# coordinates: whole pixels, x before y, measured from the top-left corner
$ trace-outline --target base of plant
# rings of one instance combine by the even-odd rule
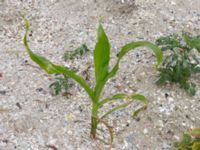
[[[93,117],[92,115],[91,120],[91,128],[90,137],[95,140],[98,140],[103,143],[110,146],[110,150],[112,148],[113,138],[113,128],[111,127],[104,121],[103,120],[96,117]],[[101,124],[106,125],[104,126],[108,129],[110,137],[110,141],[108,142],[107,142],[104,140],[98,137],[97,136],[97,132],[98,128],[97,128],[99,124]]]
[[[96,139],[96,133],[98,121],[96,117],[91,117],[91,130],[90,134],[91,138]]]

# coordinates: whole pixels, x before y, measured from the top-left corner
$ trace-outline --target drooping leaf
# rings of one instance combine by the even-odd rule
[[[153,44],[149,42],[145,41],[141,41],[139,42],[132,42],[123,46],[121,50],[118,54],[118,59],[116,64],[113,68],[109,73],[109,74],[108,78],[110,78],[114,76],[118,70],[119,68],[119,64],[121,60],[123,57],[124,56],[131,50],[139,47],[147,47],[151,49],[151,51],[152,49],[156,57],[157,61],[157,66],[159,66],[162,62],[162,52],[160,48]]]
[[[118,93],[120,94],[116,94],[107,98],[106,98],[103,100],[99,102],[99,107],[102,107],[104,104],[113,102],[114,101],[121,99],[123,99],[127,98],[128,95],[123,93]]]
[[[139,42],[132,42],[128,44],[127,44],[124,46],[122,48],[118,55],[119,59],[123,57],[127,53],[131,50],[139,47],[146,47],[151,49],[151,51],[152,49],[156,57],[157,61],[157,66],[159,66],[162,62],[162,52],[160,48],[153,44],[149,42],[145,41],[141,41]]]
[[[132,98],[137,100],[143,103],[144,105],[144,106],[139,108],[132,112],[132,117],[135,118],[139,112],[145,110],[146,109],[148,104],[148,100],[146,99],[147,98],[142,95],[136,94],[137,95],[133,95]]]
[[[117,94],[105,99],[100,102],[100,106],[101,106],[107,103],[114,102],[121,99],[127,99],[128,101],[113,108],[107,112],[103,115],[102,115],[101,119],[105,118],[105,117],[114,112],[117,110],[124,108],[128,106],[133,102],[135,101],[139,101],[143,103],[143,106],[142,106],[137,109],[132,113],[132,117],[134,117],[141,111],[146,109],[148,104],[148,100],[145,97],[145,96],[138,94],[134,94],[130,95],[122,93],[118,94]]]
[[[36,54],[30,49],[28,44],[27,41],[27,34],[29,29],[29,25],[28,20],[25,19],[26,27],[26,32],[24,36],[24,44],[25,48],[29,55],[32,60],[36,63],[44,70],[49,74],[63,74],[67,76],[68,76],[74,80],[82,86],[89,95],[92,100],[94,96],[93,91],[83,78],[75,73],[76,72],[65,67],[58,65],[55,64],[50,61],[44,57],[41,56]]]

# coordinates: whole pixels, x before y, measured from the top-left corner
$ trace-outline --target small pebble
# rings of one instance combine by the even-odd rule
[[[140,117],[137,117],[136,120],[138,123],[140,121]]]
[[[2,95],[6,95],[6,91],[2,90],[4,91],[0,91],[1,96]]]
[[[163,149],[168,149],[172,147],[166,143],[163,143],[162,145]]]
[[[169,94],[167,93],[165,93],[165,98],[168,98]]]
[[[24,60],[24,64],[27,64],[28,62],[28,60]]]
[[[20,103],[18,102],[17,101],[16,106],[20,109],[22,109],[22,107]]]
[[[43,88],[37,88],[36,91],[38,92],[42,92],[43,90]]]
[[[189,115],[186,114],[185,116],[188,120],[190,118]]]
[[[174,101],[175,100],[171,97],[169,97],[168,100],[170,103]]]
[[[7,144],[8,142],[8,140],[6,139],[4,139],[1,141]]]
[[[172,5],[176,5],[176,2],[172,1],[171,2]]]
[[[72,135],[73,134],[71,130],[70,129],[67,133],[69,134],[67,135]]]
[[[148,129],[146,127],[143,131],[144,134],[147,134],[148,133]]]

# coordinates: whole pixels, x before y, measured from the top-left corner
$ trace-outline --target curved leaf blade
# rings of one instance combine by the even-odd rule
[[[154,53],[156,57],[157,61],[157,65],[160,65],[162,61],[162,52],[160,48],[153,44],[149,42],[145,41],[141,41],[137,42],[132,42],[128,44],[127,44],[124,46],[122,48],[118,55],[119,58],[122,58],[125,54],[131,50],[136,48],[139,47],[144,46],[142,47],[147,47],[153,50]]]
[[[122,93],[118,94],[117,94],[105,99],[100,102],[100,106],[101,106],[109,102],[113,102],[117,100],[124,99],[129,99],[129,101],[115,107],[110,110],[103,115],[102,115],[101,119],[105,118],[105,117],[114,112],[117,110],[127,107],[129,105],[135,100],[142,102],[144,105],[141,107],[137,109],[132,113],[132,117],[134,117],[141,111],[146,109],[148,104],[148,101],[145,96],[138,94],[134,94],[130,95]]]
[[[116,64],[113,68],[109,73],[108,78],[110,78],[114,76],[118,70],[119,69],[119,65],[120,61],[123,57],[124,56],[131,50],[139,47],[143,47],[141,46],[146,47],[152,49],[156,57],[157,61],[157,66],[159,66],[162,62],[163,55],[162,54],[162,50],[160,48],[153,44],[149,42],[145,41],[142,41],[138,42],[132,42],[123,46],[121,50],[118,54],[118,60]]]
[[[83,87],[93,101],[94,96],[94,92],[93,91],[83,78],[75,73],[74,71],[62,66],[58,65],[55,64],[50,61],[44,57],[41,56],[36,54],[30,49],[28,44],[27,41],[27,33],[29,29],[29,25],[28,20],[25,19],[26,23],[26,31],[24,37],[24,46],[29,55],[32,60],[36,63],[44,70],[49,74],[53,74],[57,73],[59,74],[63,74],[67,76],[68,76],[73,79],[80,84],[81,87]]]
[[[123,99],[127,98],[128,95],[123,93],[118,93],[120,94],[116,94],[106,98],[100,102],[99,103],[99,107],[102,107],[104,104],[113,102],[114,101],[121,99]]]

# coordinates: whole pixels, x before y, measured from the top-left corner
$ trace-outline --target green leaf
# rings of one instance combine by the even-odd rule
[[[104,104],[113,102],[120,99],[124,99],[127,98],[128,95],[123,93],[118,93],[120,94],[116,94],[105,99],[99,102],[99,107],[102,107]]]
[[[199,53],[200,51],[200,37],[192,37],[185,33],[183,33],[183,36],[186,43],[192,48],[194,48],[198,50]]]
[[[195,142],[192,147],[192,150],[200,150],[200,142]]]
[[[136,117],[139,112],[145,110],[146,109],[148,104],[148,100],[146,99],[147,98],[142,95],[136,94],[137,95],[132,95],[132,97],[130,98],[135,99],[143,103],[145,105],[137,109],[133,112],[132,111],[132,116],[133,118]]]
[[[172,35],[158,38],[156,41],[156,45],[161,46],[163,51],[168,50],[168,49],[172,50],[178,47],[180,47],[180,43],[178,39],[178,35],[174,34]]]
[[[192,137],[188,134],[185,133],[183,136],[181,143],[184,145],[190,146],[192,142]]]
[[[100,23],[98,30],[98,39],[97,43],[95,47],[94,54],[94,61],[95,69],[96,85],[95,89],[96,93],[96,97],[99,97],[101,91],[106,81],[105,80],[108,74],[109,70],[110,51],[110,45],[107,37],[101,24]]]
[[[118,54],[118,60],[116,64],[113,68],[109,73],[108,79],[109,78],[110,78],[114,76],[118,70],[119,69],[119,65],[120,61],[123,57],[124,56],[131,50],[139,47],[147,47],[153,50],[154,53],[156,57],[157,61],[157,66],[159,66],[162,62],[162,57],[163,57],[161,49],[155,45],[149,42],[145,41],[141,41],[139,42],[132,42],[123,46],[121,50]]]
[[[25,18],[26,26],[26,32],[24,36],[24,44],[25,48],[29,55],[32,60],[36,63],[44,70],[49,74],[56,74],[56,73],[65,75],[71,78],[80,84],[80,86],[82,86],[89,95],[92,100],[94,96],[94,92],[93,91],[84,79],[80,76],[75,73],[76,72],[65,67],[58,65],[55,64],[50,61],[44,57],[43,57],[32,52],[27,42],[27,35],[29,28],[29,24],[27,20]]]
[[[189,134],[185,133],[180,141],[178,141],[174,143],[174,147],[178,149],[176,150],[192,150],[192,141],[193,143],[192,138]]]
[[[113,108],[107,112],[103,115],[102,115],[101,119],[105,118],[108,115],[116,111],[117,110],[124,108],[131,104],[132,102],[136,100],[142,102],[144,105],[141,107],[137,109],[132,113],[132,117],[134,117],[141,111],[146,109],[148,104],[148,100],[142,95],[138,94],[127,95],[129,94],[119,93],[121,94],[117,94],[105,99],[100,102],[100,106],[109,102],[115,102],[117,100],[124,99],[128,99],[128,101]]]
[[[182,36],[173,36],[173,35],[165,37],[160,38],[157,40],[159,45],[163,48],[167,45],[168,48],[172,50],[172,51],[163,61],[162,66],[158,69],[160,73],[159,75],[159,79],[157,82],[157,84],[175,83],[179,83],[180,87],[185,89],[191,96],[194,96],[196,92],[196,85],[188,82],[190,77],[193,73],[198,73],[199,71],[199,61],[196,55],[191,52],[192,48],[197,48],[199,47],[192,42],[196,41],[199,37],[193,37],[188,33],[183,33]]]
[[[188,93],[192,96],[194,96],[196,93],[196,85],[193,83],[191,83],[189,87],[189,89],[187,89]]]
[[[142,41],[138,42],[132,42],[128,44],[127,44],[124,46],[122,48],[118,55],[119,58],[121,58],[127,53],[131,50],[136,48],[139,47],[147,47],[153,50],[154,53],[156,57],[157,61],[157,65],[160,65],[162,62],[162,52],[160,48],[153,44],[149,42],[145,41]]]
[[[51,88],[54,94],[57,95],[62,92],[63,89],[65,94],[66,93],[67,93],[69,88],[71,85],[69,83],[69,77],[67,76],[60,77],[59,75],[59,77],[55,77],[55,81],[54,82],[50,84],[49,88]]]
[[[189,132],[192,136],[200,138],[200,128],[194,128]]]

